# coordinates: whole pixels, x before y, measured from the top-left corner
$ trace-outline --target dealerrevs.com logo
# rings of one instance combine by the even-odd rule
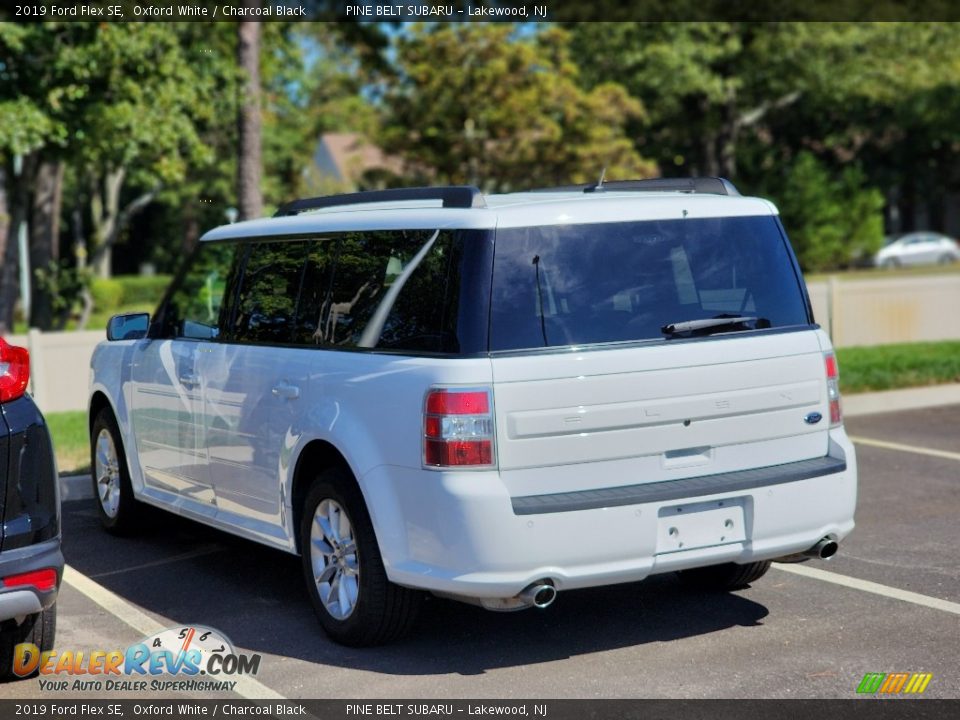
[[[883,695],[906,694],[923,694],[933,677],[931,673],[919,673],[897,672],[895,673],[866,673],[855,691],[859,694],[879,694]]]
[[[13,670],[16,675],[23,677],[39,672],[41,690],[60,691],[160,691],[201,692],[232,691],[237,683],[231,677],[258,674],[262,655],[237,652],[228,638],[218,630],[200,625],[172,627],[121,650],[67,651],[42,651],[35,645],[26,642],[15,647]]]

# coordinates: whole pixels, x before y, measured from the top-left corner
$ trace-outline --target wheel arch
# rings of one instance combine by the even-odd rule
[[[88,416],[88,434],[92,432],[93,424],[96,418],[103,409],[109,409],[113,415],[115,420],[117,419],[117,412],[107,395],[104,391],[98,389],[92,394],[89,405]]]
[[[296,551],[300,553],[300,522],[306,498],[318,473],[331,468],[340,467],[347,471],[364,498],[364,502],[367,502],[353,469],[343,453],[331,442],[321,439],[313,439],[306,444],[298,455],[292,476],[290,499],[292,534],[294,538]]]
[[[140,469],[135,439],[128,425],[129,419],[125,401],[122,395],[115,398],[102,384],[98,383],[93,387],[89,403],[87,423],[88,431],[88,437],[92,435],[94,422],[101,411],[105,409],[109,410],[116,424],[127,471],[129,475],[134,494],[138,495],[144,489],[144,481]]]

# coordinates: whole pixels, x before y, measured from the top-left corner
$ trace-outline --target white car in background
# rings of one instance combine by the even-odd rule
[[[960,247],[956,241],[944,235],[931,232],[914,232],[902,236],[888,243],[875,256],[874,263],[877,267],[892,268],[903,266],[935,264],[948,264],[960,260]]]

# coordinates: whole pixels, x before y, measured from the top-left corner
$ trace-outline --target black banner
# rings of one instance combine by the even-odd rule
[[[466,720],[489,720],[493,718],[519,718],[561,720],[923,720],[947,720],[960,714],[960,700],[888,699],[863,698],[852,700],[511,700],[283,700],[276,701],[110,700],[0,700],[0,717],[52,719],[97,717],[114,718],[198,717],[203,718],[314,718],[318,720],[356,720],[366,718],[384,720],[435,720],[439,718],[462,718]]]
[[[278,21],[415,22],[532,22],[706,21],[960,21],[960,4],[952,0],[781,0],[777,3],[752,0],[562,0],[313,0],[35,0],[0,0],[0,19],[22,22],[53,21],[76,22],[134,22],[167,21],[235,22],[243,20]]]

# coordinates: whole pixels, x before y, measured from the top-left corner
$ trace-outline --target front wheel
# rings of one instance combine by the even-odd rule
[[[105,407],[96,416],[91,431],[91,460],[93,488],[101,524],[107,531],[119,535],[131,533],[137,525],[141,515],[139,504],[134,497],[125,455],[118,426],[111,411]]]
[[[743,565],[732,563],[696,568],[679,572],[679,576],[682,582],[689,587],[699,590],[714,590],[723,591],[743,588],[761,578],[769,569],[772,561],[762,561]]]
[[[343,469],[336,468],[321,473],[306,498],[300,529],[300,543],[303,569],[313,607],[327,634],[338,643],[350,646],[369,646],[383,644],[398,638],[408,631],[415,619],[422,601],[422,593],[392,584],[387,578],[371,521],[361,494],[353,478]]]

